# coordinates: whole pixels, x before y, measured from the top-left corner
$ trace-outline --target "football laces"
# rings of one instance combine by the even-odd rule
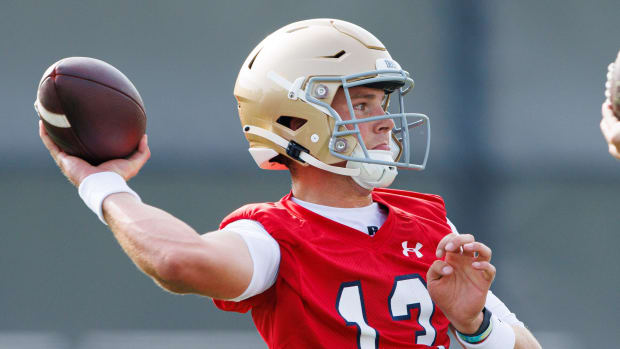
[[[614,61],[608,65],[608,67],[607,80],[605,84],[605,95],[608,100],[610,99],[611,95],[612,82],[611,82],[613,75],[615,65]]]

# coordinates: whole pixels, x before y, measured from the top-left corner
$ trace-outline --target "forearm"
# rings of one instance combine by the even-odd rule
[[[532,334],[526,329],[524,324],[516,316],[493,292],[489,291],[487,295],[485,306],[489,310],[506,324],[511,326],[515,335],[515,344],[514,348],[521,349],[540,348],[540,346]]]
[[[146,136],[142,137],[137,151],[127,159],[115,159],[94,167],[80,158],[68,155],[60,150],[47,134],[42,122],[39,122],[39,135],[52,156],[70,182],[79,188],[80,195],[89,208],[108,224],[122,248],[137,266],[160,285],[173,292],[192,293],[221,298],[233,298],[241,294],[249,283],[252,273],[252,262],[248,250],[240,247],[244,245],[243,239],[236,234],[209,234],[210,238],[202,238],[189,226],[166,212],[142,203],[127,187],[124,181],[135,176],[150,157]]]
[[[202,237],[188,225],[163,210],[144,204],[132,195],[125,193],[109,195],[103,202],[104,217],[124,251],[143,272],[152,277],[157,284],[172,292],[179,293],[193,293],[220,299],[230,299],[238,296],[247,288],[252,276],[252,261],[243,239],[237,234],[229,234],[222,232],[214,232]]]
[[[531,333],[531,332],[524,327],[516,325],[512,325],[515,333],[515,344],[514,349],[541,349],[542,347]]]
[[[519,325],[511,325],[512,328],[515,334],[515,340],[514,349],[542,349],[541,345],[537,341],[530,331],[524,327]],[[461,348],[468,349],[462,342],[459,343]],[[456,335],[454,327],[450,327],[453,332],[454,336],[458,336]]]
[[[175,256],[181,255],[180,251],[203,243],[196,231],[180,220],[160,209],[142,203],[133,196],[126,193],[117,193],[106,198],[103,203],[104,218],[113,232],[115,237],[125,252],[136,265],[141,270],[167,289],[171,289],[176,282],[174,273],[169,270]]]

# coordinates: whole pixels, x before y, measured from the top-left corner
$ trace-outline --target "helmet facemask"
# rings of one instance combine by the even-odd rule
[[[313,77],[307,83],[306,91],[316,91],[318,86],[329,83],[338,82],[343,90],[349,111],[350,119],[345,121],[329,104],[315,97],[316,93],[306,93],[306,98],[308,102],[326,109],[335,120],[334,127],[329,144],[329,150],[332,155],[346,161],[348,168],[358,168],[370,178],[363,183],[358,183],[364,187],[384,187],[390,185],[395,176],[397,167],[408,169],[421,170],[425,168],[428,157],[430,141],[430,126],[428,117],[424,114],[414,113],[406,113],[404,109],[404,96],[413,88],[414,83],[407,72],[399,68],[396,62],[391,61],[392,66],[397,66],[391,69],[383,69],[340,77]],[[385,114],[361,118],[356,118],[349,89],[357,86],[362,86],[381,89],[385,91],[385,97],[382,103]],[[359,124],[387,119],[392,119],[395,125],[391,132],[390,143],[390,151],[367,149],[359,128]],[[348,156],[345,151],[349,149],[351,136],[356,140],[355,148]],[[415,133],[425,136],[415,142],[413,129],[417,129]],[[390,106],[390,99],[398,101]]]

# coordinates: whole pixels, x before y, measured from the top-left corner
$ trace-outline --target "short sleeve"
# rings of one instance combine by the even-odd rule
[[[221,230],[238,234],[244,239],[250,254],[253,264],[253,271],[252,278],[248,287],[241,295],[228,301],[238,302],[259,294],[270,288],[276,282],[280,259],[280,250],[277,242],[265,229],[258,221],[246,219],[242,219],[230,223]]]

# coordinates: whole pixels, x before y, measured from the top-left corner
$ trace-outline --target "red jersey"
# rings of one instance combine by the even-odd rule
[[[426,272],[435,259],[436,246],[443,237],[452,232],[447,223],[443,200],[439,196],[387,189],[374,189],[372,199],[388,210],[388,218],[373,237],[326,218],[295,204],[288,195],[277,202],[245,205],[222,220],[221,228],[238,219],[251,219],[260,222],[279,244],[281,256],[277,280],[271,288],[260,294],[239,302],[215,300],[216,306],[222,310],[242,312],[252,311],[253,320],[259,332],[270,348],[434,348],[449,347],[448,329],[449,321],[433,303],[426,288]]]

